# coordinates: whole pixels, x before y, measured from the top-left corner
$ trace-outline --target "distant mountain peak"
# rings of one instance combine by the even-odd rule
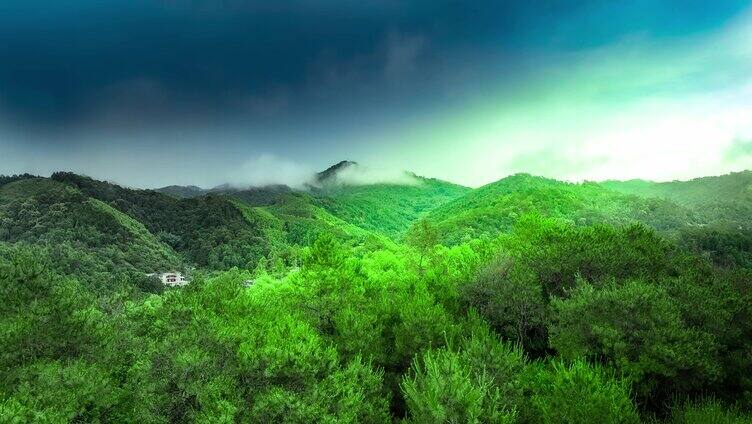
[[[153,191],[155,191],[180,199],[192,198],[201,196],[208,191],[198,186],[192,185],[185,186],[175,185],[171,185],[164,187],[158,188]]]
[[[358,165],[357,162],[347,160],[343,160],[316,174],[316,181],[320,183],[327,181],[336,176],[340,172],[345,169]]]

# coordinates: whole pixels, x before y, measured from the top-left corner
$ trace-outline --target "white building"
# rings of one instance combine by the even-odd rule
[[[173,287],[178,286],[183,286],[188,285],[189,281],[181,272],[175,271],[169,271],[171,272],[147,274],[150,276],[154,276],[160,279],[164,285]]]

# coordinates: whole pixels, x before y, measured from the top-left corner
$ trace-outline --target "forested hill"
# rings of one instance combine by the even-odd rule
[[[96,290],[110,290],[126,279],[137,285],[146,283],[142,277],[149,272],[181,268],[184,260],[170,247],[163,243],[137,220],[121,212],[104,202],[88,196],[74,187],[47,178],[25,178],[0,186],[0,242],[15,244],[19,243],[35,245],[48,252],[55,269],[63,275],[75,276]]]
[[[50,179],[27,176],[0,178],[0,408],[0,422],[124,422],[415,423],[454,422],[521,424],[584,423],[666,424],[749,423],[752,418],[752,247],[743,228],[718,230],[717,215],[677,201],[620,193],[597,183],[572,184],[521,174],[472,190],[429,179],[417,184],[363,184],[304,191],[282,190],[258,200],[217,192],[181,199],[151,190],[135,190],[69,173],[55,173]],[[145,277],[145,272],[195,266],[189,286],[169,289]]]
[[[752,232],[752,170],[719,176],[706,177],[685,181],[678,181],[659,183],[641,180],[635,180],[623,182],[613,181],[603,182],[604,186],[619,192],[637,195],[646,198],[658,198],[669,199],[690,209],[700,216],[705,224],[713,226],[719,231],[736,232]]]
[[[227,197],[211,195],[188,199],[178,199],[150,190],[136,190],[74,174],[60,172],[52,175],[51,179],[76,188],[86,195],[103,202],[139,221],[161,241],[182,254],[187,262],[202,267],[224,269],[234,266],[253,267],[259,258],[270,253],[272,247],[259,224],[246,219],[238,208]]]
[[[282,206],[293,198],[290,194],[295,193],[310,199],[318,206],[345,222],[369,231],[397,240],[401,238],[414,221],[428,213],[431,209],[455,199],[469,192],[470,188],[437,179],[421,177],[409,172],[398,175],[390,182],[384,182],[376,178],[369,178],[373,181],[358,181],[359,164],[352,161],[342,161],[314,175],[305,189],[296,190],[284,185],[272,185],[240,188],[228,185],[223,185],[210,189],[204,189],[193,186],[169,186],[155,190],[181,199],[195,198],[209,194],[225,195],[239,200],[251,206]],[[356,180],[349,179],[354,175]]]
[[[282,185],[241,189],[225,186],[207,190],[196,187],[173,187],[166,189],[172,196],[152,190],[131,189],[71,173],[59,172],[47,179],[30,176],[4,177],[6,192],[14,192],[15,203],[39,199],[36,186],[69,187],[79,194],[76,202],[108,208],[120,218],[143,228],[143,240],[134,243],[139,246],[150,246],[170,258],[168,262],[154,261],[155,254],[138,255],[143,259],[134,269],[154,269],[177,265],[224,270],[233,266],[253,269],[262,261],[276,264],[280,269],[298,262],[297,252],[323,232],[333,233],[341,240],[360,243],[366,240],[375,245],[403,240],[408,229],[423,218],[434,226],[441,244],[453,245],[480,237],[493,237],[509,231],[520,216],[535,213],[580,225],[603,224],[620,225],[641,222],[661,232],[685,247],[711,255],[716,262],[728,264],[752,262],[748,252],[752,250],[752,210],[749,193],[752,173],[746,172],[685,182],[655,183],[640,181],[572,184],[525,174],[514,175],[476,189],[408,174],[402,183],[351,183],[336,180],[339,173],[356,165],[352,162],[343,162],[319,174],[318,184],[301,192]],[[36,212],[44,219],[58,207],[52,202]],[[6,194],[4,217],[8,221],[11,205]],[[106,236],[91,236],[89,242],[105,240]],[[69,240],[77,244],[79,235],[69,233]],[[18,235],[4,240],[22,240],[26,235]],[[134,249],[121,247],[113,251],[130,251]],[[73,207],[69,198],[65,207]]]
[[[752,219],[752,171],[744,171],[720,176],[703,177],[687,181],[677,181],[658,183],[644,180],[618,181],[609,181],[602,183],[605,187],[623,193],[633,194],[645,199],[668,199],[688,209],[702,224],[698,227],[688,228],[682,233],[680,243],[686,247],[705,252],[713,258],[716,263],[727,265],[737,263],[752,265]]]
[[[309,244],[322,232],[332,233],[343,241],[353,240],[362,241],[368,239],[378,244],[378,237],[334,217],[315,205],[313,199],[307,193],[296,193],[283,186],[274,186],[257,189],[237,190],[228,188],[224,190],[217,189],[198,197],[179,199],[151,190],[134,190],[70,173],[54,173],[51,178],[73,186],[90,196],[107,203],[141,222],[162,241],[184,255],[188,263],[212,269],[227,269],[234,266],[253,269],[262,261],[278,262],[281,267],[288,266],[299,261],[294,252]]]
[[[579,225],[602,223],[621,225],[637,222],[642,222],[660,231],[671,232],[681,228],[700,224],[699,217],[691,210],[681,207],[674,202],[661,199],[648,199],[616,192],[596,183],[573,184],[526,174],[517,174],[473,190],[455,200],[437,207],[427,215],[426,219],[435,225],[443,243],[454,244],[480,237],[493,237],[501,233],[509,231],[520,216],[530,213],[538,213],[544,216],[561,219]]]
[[[161,193],[166,194],[179,199],[192,198],[200,196],[206,194],[207,190],[201,188],[193,185],[186,186],[174,185],[167,186],[154,190]]]
[[[319,174],[318,184],[301,192],[279,185],[241,189],[223,186],[208,190],[189,186],[164,189],[169,195],[152,190],[131,189],[71,173],[59,172],[46,179],[26,175],[4,178],[7,193],[14,192],[15,204],[6,193],[4,203],[6,221],[27,219],[10,216],[12,205],[37,202],[40,186],[55,194],[51,187],[68,187],[78,194],[74,203],[70,198],[60,207],[53,202],[36,206],[42,221],[59,208],[91,208],[96,205],[143,229],[143,236],[128,247],[112,248],[110,252],[131,252],[135,249],[150,249],[160,254],[140,254],[121,269],[153,270],[173,266],[194,266],[211,269],[225,269],[235,266],[254,269],[262,261],[281,269],[299,262],[298,251],[312,242],[322,232],[334,233],[339,239],[357,243],[369,240],[374,245],[403,240],[408,229],[423,218],[434,226],[441,243],[452,245],[480,237],[493,237],[509,231],[520,216],[535,213],[580,225],[604,223],[618,226],[636,222],[647,224],[688,248],[711,255],[718,264],[752,263],[752,210],[749,193],[752,173],[747,172],[674,183],[653,183],[641,181],[572,184],[525,174],[514,175],[474,190],[443,181],[406,174],[404,182],[359,184],[336,181],[340,172],[358,165],[344,161]],[[53,236],[20,234],[4,235],[4,240],[48,240]],[[73,232],[66,235],[71,243],[79,243],[82,236]],[[89,245],[108,237],[95,234],[88,238]],[[42,227],[36,226],[35,231],[43,235]],[[157,257],[169,258],[160,262]]]
[[[274,190],[274,202],[268,201],[268,190],[256,197],[248,198],[250,191],[238,192],[236,196],[209,194],[194,198],[179,199],[150,190],[131,189],[71,173],[60,172],[46,178],[24,175],[2,178],[0,189],[0,250],[15,244],[34,245],[49,252],[50,267],[60,275],[74,276],[89,285],[97,292],[109,292],[123,285],[148,290],[160,289],[145,277],[147,273],[194,268],[213,270],[223,270],[235,267],[252,270],[260,266],[283,271],[300,263],[300,249],[308,245],[321,233],[329,233],[348,243],[370,243],[376,247],[386,240],[338,219],[316,205],[312,196],[287,190]]]
[[[645,197],[661,197],[670,199],[678,203],[689,206],[702,205],[720,202],[732,202],[737,201],[752,202],[752,171],[744,171],[720,176],[713,176],[698,178],[686,181],[656,182],[641,180],[617,181],[606,181],[601,184],[610,189],[624,193],[633,194]]]
[[[424,216],[434,208],[453,200],[469,192],[469,188],[440,180],[420,177],[410,174],[406,174],[407,183],[402,184],[388,183],[362,184],[337,184],[325,185],[313,191],[318,204],[342,219],[360,227],[386,235],[394,239],[400,238],[409,227],[418,219]]]

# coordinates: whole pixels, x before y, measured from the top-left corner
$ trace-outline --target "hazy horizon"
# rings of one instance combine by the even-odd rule
[[[393,177],[397,169],[475,187],[521,172],[569,181],[620,179],[683,180],[752,168],[752,9],[749,2],[653,1],[520,2],[440,2],[339,4],[329,1],[295,1],[272,5],[255,0],[81,1],[63,4],[46,0],[9,0],[0,5],[0,174],[29,173],[44,175],[67,170],[133,187],[151,188],[172,185],[267,184],[296,182],[343,159],[353,160]]]
[[[497,179],[478,185],[466,185],[450,180],[430,175],[416,174],[409,170],[385,169],[376,169],[370,168],[365,164],[359,164],[362,169],[348,172],[341,176],[339,183],[353,186],[373,184],[384,184],[407,185],[420,184],[419,180],[412,180],[413,176],[431,179],[436,179],[470,188],[478,188],[518,174],[524,174],[577,184],[588,182],[602,183],[612,181],[629,181],[638,180],[661,183],[692,180],[707,177],[717,177],[736,173],[752,171],[751,169],[740,169],[717,174],[698,175],[694,177],[663,180],[657,180],[637,177],[621,179],[604,179],[598,180],[586,179],[567,179],[521,171],[501,176]],[[32,175],[43,177],[49,177],[56,172],[68,172],[134,189],[158,189],[172,187],[196,187],[203,190],[210,190],[227,186],[234,189],[261,188],[282,185],[295,189],[304,190],[317,186],[316,174],[326,169],[296,172],[283,177],[274,178],[280,174],[284,169],[261,176],[263,172],[259,170],[246,174],[247,179],[241,180],[229,178],[217,184],[207,185],[184,183],[144,185],[135,185],[102,175],[95,175],[68,169],[61,169],[46,173],[37,173]],[[9,176],[14,174],[0,172],[0,176],[4,175]]]

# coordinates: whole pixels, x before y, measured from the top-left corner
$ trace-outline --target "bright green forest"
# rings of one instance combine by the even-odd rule
[[[0,423],[655,423],[752,423],[752,171],[664,184],[640,180],[570,183],[520,173],[475,189],[407,173],[409,183],[346,184],[335,181],[345,162],[318,174],[318,183],[299,190],[282,186],[204,189],[174,186],[159,190],[132,189],[62,171],[47,177],[20,175],[0,177]],[[171,288],[158,278],[167,271],[187,275],[189,284]]]

